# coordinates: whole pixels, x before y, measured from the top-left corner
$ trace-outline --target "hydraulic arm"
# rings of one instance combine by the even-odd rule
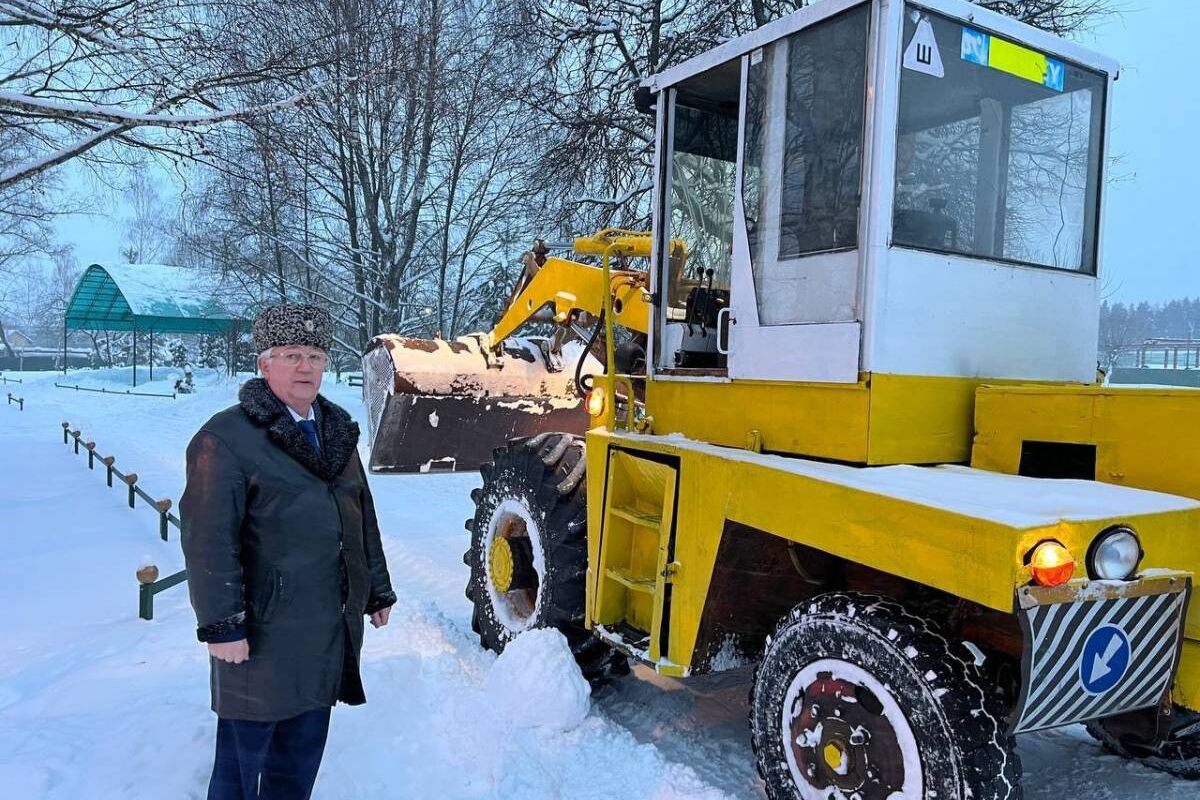
[[[523,257],[524,269],[504,313],[488,335],[490,344],[495,347],[511,336],[523,325],[544,310],[551,310],[547,320],[559,325],[567,325],[573,314],[583,312],[595,317],[603,310],[605,293],[603,271],[595,266],[548,255],[540,242]],[[607,291],[611,293],[614,323],[640,333],[648,331],[650,297],[647,289],[647,273],[643,270],[619,268],[611,270],[611,280]],[[607,229],[590,236],[575,239],[573,249],[575,254],[602,257],[607,249],[616,252],[622,263],[633,257],[649,258],[651,238],[648,233]]]

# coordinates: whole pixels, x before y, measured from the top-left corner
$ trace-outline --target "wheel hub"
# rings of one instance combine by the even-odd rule
[[[836,772],[844,770],[847,762],[848,750],[844,741],[833,739],[826,742],[822,750],[822,755],[825,761],[825,765]]]
[[[515,500],[505,500],[495,511],[490,521],[484,545],[486,549],[486,586],[499,621],[514,634],[527,627],[537,608],[540,584],[539,563],[534,554],[538,531],[527,509]]]
[[[870,800],[886,800],[902,790],[906,784],[904,755],[895,726],[884,713],[883,705],[867,687],[849,680],[835,678],[831,672],[820,672],[794,693],[793,701],[785,710],[783,731],[794,778],[806,798],[805,787],[825,793],[832,790]]]
[[[500,537],[493,540],[489,556],[490,576],[493,585],[498,592],[508,592],[511,586],[513,574],[513,560],[512,551],[507,538]]]

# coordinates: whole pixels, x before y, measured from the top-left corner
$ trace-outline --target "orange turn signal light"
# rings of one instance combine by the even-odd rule
[[[1057,541],[1046,541],[1037,545],[1031,553],[1028,562],[1032,578],[1039,585],[1047,587],[1059,586],[1070,580],[1074,572],[1075,562],[1067,548]]]
[[[590,416],[595,417],[599,417],[604,413],[606,400],[604,392],[598,389],[590,389],[585,396],[585,407]]]

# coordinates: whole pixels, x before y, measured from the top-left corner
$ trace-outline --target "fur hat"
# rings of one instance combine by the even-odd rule
[[[326,351],[331,349],[333,338],[333,322],[328,310],[312,305],[284,305],[266,307],[256,318],[253,328],[253,340],[256,351],[260,353],[274,347],[301,345],[319,348]]]

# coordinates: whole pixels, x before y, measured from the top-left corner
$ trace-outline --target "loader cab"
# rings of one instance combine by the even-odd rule
[[[1099,305],[1097,281],[1107,95],[1117,67],[1105,58],[962,0],[829,0],[805,8],[646,81],[657,100],[654,287],[657,319],[651,329],[652,380],[862,383],[873,373],[1001,379],[1090,381],[1094,377]]]

